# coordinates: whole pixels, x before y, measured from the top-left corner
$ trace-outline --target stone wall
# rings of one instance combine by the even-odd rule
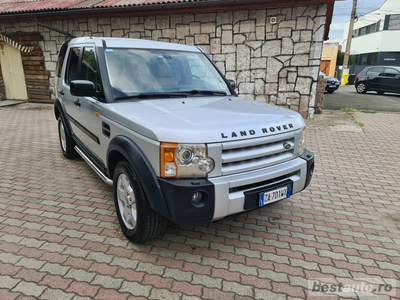
[[[76,36],[104,36],[148,39],[166,42],[179,43],[199,46],[207,53],[226,77],[237,81],[237,92],[244,97],[286,107],[298,111],[305,117],[312,117],[314,113],[318,76],[327,11],[327,4],[268,9],[244,10],[210,13],[193,13],[169,15],[159,15],[83,19],[43,22],[52,27],[69,32]],[[54,89],[54,73],[56,65],[58,49],[66,37],[54,31],[38,26],[33,22],[30,23],[0,23],[0,32],[11,33],[18,31],[31,32],[39,31],[45,39],[41,44],[45,60],[46,69],[51,71],[50,85]],[[271,18],[276,18],[277,24],[271,24]]]

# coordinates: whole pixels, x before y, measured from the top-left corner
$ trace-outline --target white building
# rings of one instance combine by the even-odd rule
[[[352,41],[350,55],[356,55],[355,65],[359,66],[352,73],[357,73],[366,66],[371,65],[385,65],[400,66],[400,0],[387,0],[380,8],[357,18],[354,26],[353,37]],[[342,49],[346,49],[347,38],[350,20],[345,25],[343,36],[344,43]]]

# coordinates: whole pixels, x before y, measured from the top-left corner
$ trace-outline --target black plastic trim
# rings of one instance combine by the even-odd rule
[[[245,198],[244,209],[247,210],[263,207],[259,205],[259,197],[260,193],[271,191],[278,188],[283,187],[290,185],[293,190],[293,187],[293,181],[289,179],[287,179],[287,180],[261,187],[258,188],[250,191],[244,192]],[[292,189],[290,192],[290,197],[294,194]]]
[[[114,98],[112,92],[109,77],[108,75],[106,62],[105,53],[106,44],[104,40],[102,40],[103,42],[103,47],[97,46],[95,48],[99,73],[101,82],[102,84],[102,91],[104,95],[105,104],[106,103],[110,103],[114,102]]]
[[[314,154],[310,151],[306,149],[303,154],[300,158],[301,158],[307,161],[307,176],[305,185],[303,189],[307,188],[311,181],[314,171]]]
[[[171,216],[170,220],[177,224],[186,225],[204,224],[210,222],[213,218],[215,207],[215,185],[206,179],[169,179],[157,178],[162,188]],[[192,195],[196,192],[201,192],[202,196],[202,200],[196,204],[191,201]]]
[[[99,138],[90,131],[85,127],[68,114],[67,115],[67,116],[70,121],[71,122],[83,131],[87,136],[98,144],[100,145],[100,142]]]
[[[57,116],[56,109],[58,109],[60,113],[61,118],[64,120],[65,129],[68,135],[71,136],[72,136],[72,130],[67,115],[62,99],[58,98],[57,98],[54,104],[54,109],[55,117],[57,120]]]
[[[138,146],[130,139],[124,136],[116,136],[110,141],[107,152],[107,166],[109,170],[110,168],[109,164],[110,152],[115,151],[123,155],[128,162],[132,167],[139,178],[150,205],[152,209],[169,220],[171,216],[160,185],[158,181],[158,178],[149,162]],[[109,175],[111,179],[112,174]]]

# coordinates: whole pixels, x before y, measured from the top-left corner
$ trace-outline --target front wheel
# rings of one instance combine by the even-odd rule
[[[366,93],[367,91],[366,84],[363,82],[361,82],[357,84],[356,89],[357,93]]]
[[[335,90],[329,90],[326,92],[331,93],[335,92],[333,91]]]
[[[149,204],[141,184],[136,174],[130,164],[123,160],[117,164],[113,178],[114,200],[119,223],[123,232],[128,239],[135,243],[142,243],[151,239],[161,237],[165,231],[167,224],[167,220],[152,209]]]
[[[78,153],[76,152],[74,148],[75,144],[72,138],[67,132],[65,128],[65,124],[63,119],[60,116],[58,119],[58,128],[60,144],[63,155],[67,158],[74,158],[78,156]]]

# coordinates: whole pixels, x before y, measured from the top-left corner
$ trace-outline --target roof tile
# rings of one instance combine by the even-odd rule
[[[65,0],[61,1],[57,0],[0,0],[0,14],[30,12],[40,11],[63,10],[68,9],[91,8],[100,7],[104,8],[111,7],[138,6],[152,5],[172,3],[198,2],[203,1],[212,1],[210,0]],[[214,2],[220,0],[211,0]]]

